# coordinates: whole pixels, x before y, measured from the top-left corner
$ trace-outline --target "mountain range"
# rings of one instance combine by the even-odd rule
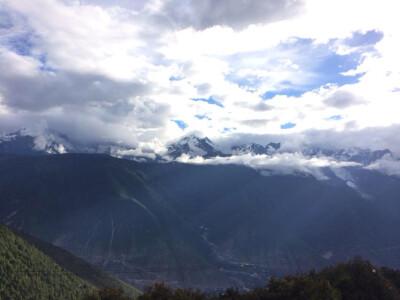
[[[141,153],[123,144],[94,143],[90,144],[73,141],[65,135],[52,132],[44,136],[34,136],[22,130],[0,137],[0,220],[10,226],[63,248],[91,263],[110,272],[133,285],[142,288],[155,280],[164,281],[174,286],[207,289],[218,289],[233,286],[245,289],[264,284],[267,278],[328,265],[348,259],[355,255],[362,255],[378,265],[400,267],[400,256],[396,251],[400,244],[400,197],[400,179],[369,169],[369,165],[392,154],[389,149],[375,151],[360,148],[332,149],[308,145],[291,152],[277,142],[270,142],[264,146],[256,143],[236,144],[224,151],[208,138],[201,138],[191,135],[169,145],[163,155],[142,156],[132,153]],[[304,159],[290,172],[273,172],[274,165],[263,163],[282,159],[283,166],[278,163],[278,169],[291,168],[292,161],[286,162],[287,158]],[[334,163],[313,166],[311,172],[304,164],[320,160]],[[197,157],[204,159],[201,164],[190,163]],[[248,163],[248,159],[256,159],[256,164]],[[179,163],[186,157],[189,163]]]
[[[269,143],[265,146],[255,143],[240,144],[231,146],[231,149],[225,153],[220,150],[216,145],[207,138],[200,138],[193,135],[190,135],[175,143],[172,143],[168,148],[168,155],[175,159],[183,155],[189,156],[191,158],[199,156],[205,159],[220,157],[225,157],[247,155],[267,155],[272,156],[278,153],[291,153],[298,152],[307,157],[326,157],[334,159],[338,161],[348,161],[360,163],[364,165],[367,165],[381,158],[386,155],[393,156],[389,149],[379,150],[373,151],[369,149],[362,149],[357,147],[353,147],[346,149],[329,149],[318,146],[306,145],[295,151],[291,150],[285,150],[281,149],[281,143]]]
[[[193,135],[191,135],[182,139],[176,143],[171,144],[168,148],[168,155],[174,159],[175,159],[185,154],[192,158],[198,156],[205,158],[210,158],[220,156],[226,156],[225,154],[218,150],[214,143],[210,141],[207,137],[201,139]]]
[[[328,176],[326,180],[318,180],[313,176],[305,174],[264,176],[255,169],[240,165],[226,164],[222,165],[140,162],[95,154],[31,155],[0,154],[0,221],[67,250],[89,262],[120,277],[136,287],[143,287],[154,281],[164,281],[174,286],[216,289],[233,286],[243,289],[265,284],[267,278],[325,266],[360,255],[377,264],[400,268],[400,255],[397,250],[400,244],[400,178],[359,167],[345,167],[346,176],[327,167],[320,168]]]
[[[112,154],[117,150],[129,150],[128,146],[109,142],[105,143],[85,143],[75,140],[70,139],[67,135],[59,133],[55,131],[48,131],[43,134],[35,134],[31,133],[25,129],[21,129],[11,133],[3,134],[0,138],[0,153],[9,153],[29,155],[42,155],[72,153],[95,153]]]
[[[357,175],[353,173],[358,169],[343,167],[339,164],[355,165],[359,168],[365,168],[383,158],[393,159],[392,153],[387,149],[374,151],[355,147],[344,149],[329,149],[318,146],[305,145],[294,151],[282,148],[280,143],[270,142],[264,146],[256,143],[236,144],[231,146],[229,150],[222,151],[219,146],[206,137],[200,138],[194,135],[187,136],[176,142],[170,144],[162,155],[134,149],[124,144],[106,143],[84,143],[70,139],[68,136],[51,131],[41,135],[31,135],[25,130],[21,130],[4,135],[0,138],[0,153],[8,153],[30,155],[46,155],[72,153],[104,154],[140,162],[164,163],[174,161],[185,161],[191,163],[194,159],[199,157],[203,160],[202,164],[241,164],[253,167],[264,175],[284,175],[288,174],[306,176],[311,175],[319,179],[339,179],[367,199],[374,198],[362,189],[357,181]],[[333,167],[319,167],[318,163],[312,163],[316,159],[322,159],[323,164],[333,165]]]
[[[306,157],[326,157],[339,161],[356,162],[365,165],[371,164],[386,155],[392,157],[392,154],[389,149],[379,150],[362,149],[357,147],[353,147],[346,149],[329,149],[314,145],[305,145],[296,150],[283,150],[280,143],[271,142],[264,146],[256,143],[236,144],[231,146],[229,151],[223,151],[214,143],[208,137],[200,138],[194,135],[187,136],[176,142],[168,144],[165,154],[147,153],[144,151],[139,154],[130,154],[138,149],[122,143],[99,142],[93,143],[85,143],[70,139],[67,135],[58,133],[54,131],[50,131],[43,135],[38,135],[30,134],[25,130],[19,130],[12,133],[5,134],[0,137],[0,153],[7,153],[37,155],[50,154],[77,153],[91,153],[106,154],[121,158],[129,159],[139,161],[145,161],[164,162],[177,159],[183,156],[191,158],[200,157],[204,159],[210,159],[218,157],[226,157],[246,155],[264,155],[273,156],[280,153],[293,153],[297,152]]]

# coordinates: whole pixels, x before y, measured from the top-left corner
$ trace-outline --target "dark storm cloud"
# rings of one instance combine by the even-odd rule
[[[268,23],[277,21],[292,17],[300,12],[304,6],[304,2],[300,0],[223,0],[171,0],[165,2],[162,9],[157,17],[161,21],[172,25],[179,28],[192,27],[196,29],[203,29],[218,25],[231,27],[238,30],[246,28],[249,24]]]

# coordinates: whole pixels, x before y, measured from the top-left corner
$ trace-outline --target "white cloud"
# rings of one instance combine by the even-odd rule
[[[387,175],[392,176],[396,176],[400,177],[400,160],[397,160],[393,158],[388,155],[386,155],[379,160],[378,160],[372,164],[366,167],[366,169],[372,170],[376,170]]]
[[[398,134],[400,104],[399,100],[400,64],[398,58],[400,39],[397,1],[361,1],[327,0],[287,1],[229,0],[227,5],[224,1],[149,1],[145,3],[120,0],[113,2],[87,0],[81,1],[32,0],[0,0],[1,16],[7,16],[0,23],[0,67],[8,72],[0,73],[0,125],[3,130],[16,126],[30,127],[43,120],[51,127],[83,139],[110,139],[162,150],[162,145],[191,131],[219,140],[274,137],[275,141],[287,141],[286,145],[305,143],[360,145],[375,148],[389,148],[400,153]],[[356,32],[363,34],[370,30],[378,30],[384,36],[375,46],[350,48],[345,42]],[[302,88],[304,93],[301,97],[279,95],[265,101],[260,98],[263,93],[290,87]],[[320,83],[320,76],[334,71],[345,75],[360,76],[358,81],[339,83],[327,76],[327,82]],[[219,101],[224,107],[189,99],[210,97]],[[351,70],[335,66],[348,54],[353,54],[345,62],[352,66]],[[183,131],[171,120],[181,120],[189,126]],[[281,125],[289,122],[297,124],[293,129],[282,130]],[[328,121],[333,115],[341,118]],[[199,120],[195,115],[208,116]]]
[[[0,47],[0,62],[2,70],[7,70],[7,72],[2,72],[1,77],[12,77],[16,76],[20,77],[31,78],[41,75],[39,71],[40,64],[37,60],[31,57],[27,56],[22,56],[15,53],[5,48]]]
[[[311,175],[320,180],[325,180],[329,178],[324,173],[322,169],[328,167],[336,169],[344,167],[355,166],[359,166],[359,163],[349,162],[339,162],[326,157],[312,158],[304,156],[299,153],[279,153],[272,156],[266,155],[252,155],[250,154],[237,156],[223,157],[218,157],[210,159],[205,159],[198,157],[191,159],[187,156],[182,156],[176,160],[181,162],[197,164],[235,164],[244,165],[256,169],[266,176],[275,175]]]

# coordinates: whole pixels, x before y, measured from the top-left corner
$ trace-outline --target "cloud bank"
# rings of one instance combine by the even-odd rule
[[[329,178],[323,173],[323,168],[330,168],[334,170],[339,170],[340,168],[354,166],[360,166],[360,164],[353,162],[339,162],[326,157],[307,157],[299,153],[277,153],[272,156],[266,155],[253,155],[249,154],[236,156],[224,157],[218,157],[210,159],[204,159],[201,157],[190,158],[184,155],[176,160],[180,162],[196,164],[212,164],[216,165],[225,164],[235,164],[247,166],[257,170],[262,174],[266,176],[275,175],[302,175],[304,176],[311,175],[319,180],[325,180]],[[334,171],[338,173],[340,171]]]
[[[125,144],[161,153],[169,142],[195,131],[225,145],[239,141],[284,142],[284,146],[294,148],[303,143],[369,147],[375,149],[389,148],[399,157],[400,65],[397,54],[400,41],[397,1],[348,1],[288,0],[166,1],[152,0],[147,2],[118,0],[114,1],[0,0],[0,91],[0,131],[7,132],[24,127],[39,132],[46,128],[60,132],[80,141],[106,141]]]
[[[376,170],[387,175],[400,177],[400,160],[396,160],[388,156],[384,156],[383,158],[375,162],[367,167],[367,169],[372,170]]]

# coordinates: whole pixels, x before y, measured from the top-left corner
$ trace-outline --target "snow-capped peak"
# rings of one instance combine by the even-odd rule
[[[207,137],[203,138],[200,138],[194,135],[189,136],[185,137],[179,141],[170,145],[168,148],[168,155],[174,159],[183,155],[184,154],[188,155],[191,157],[195,157],[199,156],[207,158],[218,156],[223,156],[222,152],[220,152],[214,144]]]
[[[232,154],[237,155],[249,154],[256,155],[261,155],[266,154],[270,155],[276,152],[280,147],[280,143],[270,143],[265,146],[265,147],[259,144],[254,143],[250,143],[248,144],[238,145],[231,148],[232,150]]]

